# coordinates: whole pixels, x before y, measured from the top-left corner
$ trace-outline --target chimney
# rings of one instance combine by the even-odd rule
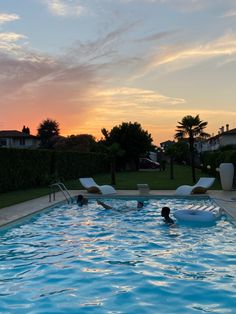
[[[224,133],[224,126],[222,126],[221,129],[221,133]]]
[[[229,124],[226,124],[226,132],[230,131],[229,130]]]

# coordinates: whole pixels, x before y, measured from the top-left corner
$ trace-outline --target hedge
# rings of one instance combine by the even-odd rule
[[[99,173],[108,171],[109,165],[106,155],[93,153],[81,154],[77,152],[57,152],[50,150],[38,150],[18,149],[0,148],[0,192],[5,192],[15,190],[44,186],[59,180],[64,181],[64,180],[73,179],[83,176],[91,176],[95,173]]]
[[[209,174],[214,176],[219,177],[219,172],[215,169],[219,168],[220,164],[221,163],[232,163],[234,164],[235,172],[236,174],[236,149],[231,149],[233,150],[224,150],[204,153],[202,157],[203,171],[208,171]],[[234,186],[236,186],[236,175],[234,175]],[[207,169],[207,166],[210,166],[210,169]]]

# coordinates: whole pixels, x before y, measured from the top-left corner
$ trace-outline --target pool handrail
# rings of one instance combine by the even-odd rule
[[[64,184],[65,183],[59,182],[55,182],[57,183],[54,183],[50,185],[51,189],[51,191],[49,195],[49,201],[51,201],[51,195],[53,192],[54,199],[55,201],[55,191],[54,187],[58,187],[59,189],[63,194],[68,204],[72,204],[73,203],[73,199],[68,190]]]

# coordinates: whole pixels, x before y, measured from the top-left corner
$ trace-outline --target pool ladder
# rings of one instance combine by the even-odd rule
[[[68,190],[62,182],[56,182],[58,183],[54,183],[50,185],[51,191],[50,189],[49,198],[49,202],[53,201],[52,200],[52,196],[53,194],[53,199],[55,202],[55,191],[56,193],[55,189],[56,187],[59,188],[59,189],[63,194],[68,204],[72,204],[73,203],[73,199]]]

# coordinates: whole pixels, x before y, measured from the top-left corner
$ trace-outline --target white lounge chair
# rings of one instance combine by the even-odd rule
[[[99,185],[95,182],[93,178],[79,178],[79,180],[82,186],[90,193],[94,193],[109,194],[115,194],[116,192],[116,190],[110,185]]]
[[[186,195],[197,194],[201,194],[206,193],[206,192],[213,184],[215,180],[215,178],[213,177],[203,177],[199,179],[199,180],[196,184],[192,186],[188,185],[183,185],[177,188],[175,192],[176,195]]]

